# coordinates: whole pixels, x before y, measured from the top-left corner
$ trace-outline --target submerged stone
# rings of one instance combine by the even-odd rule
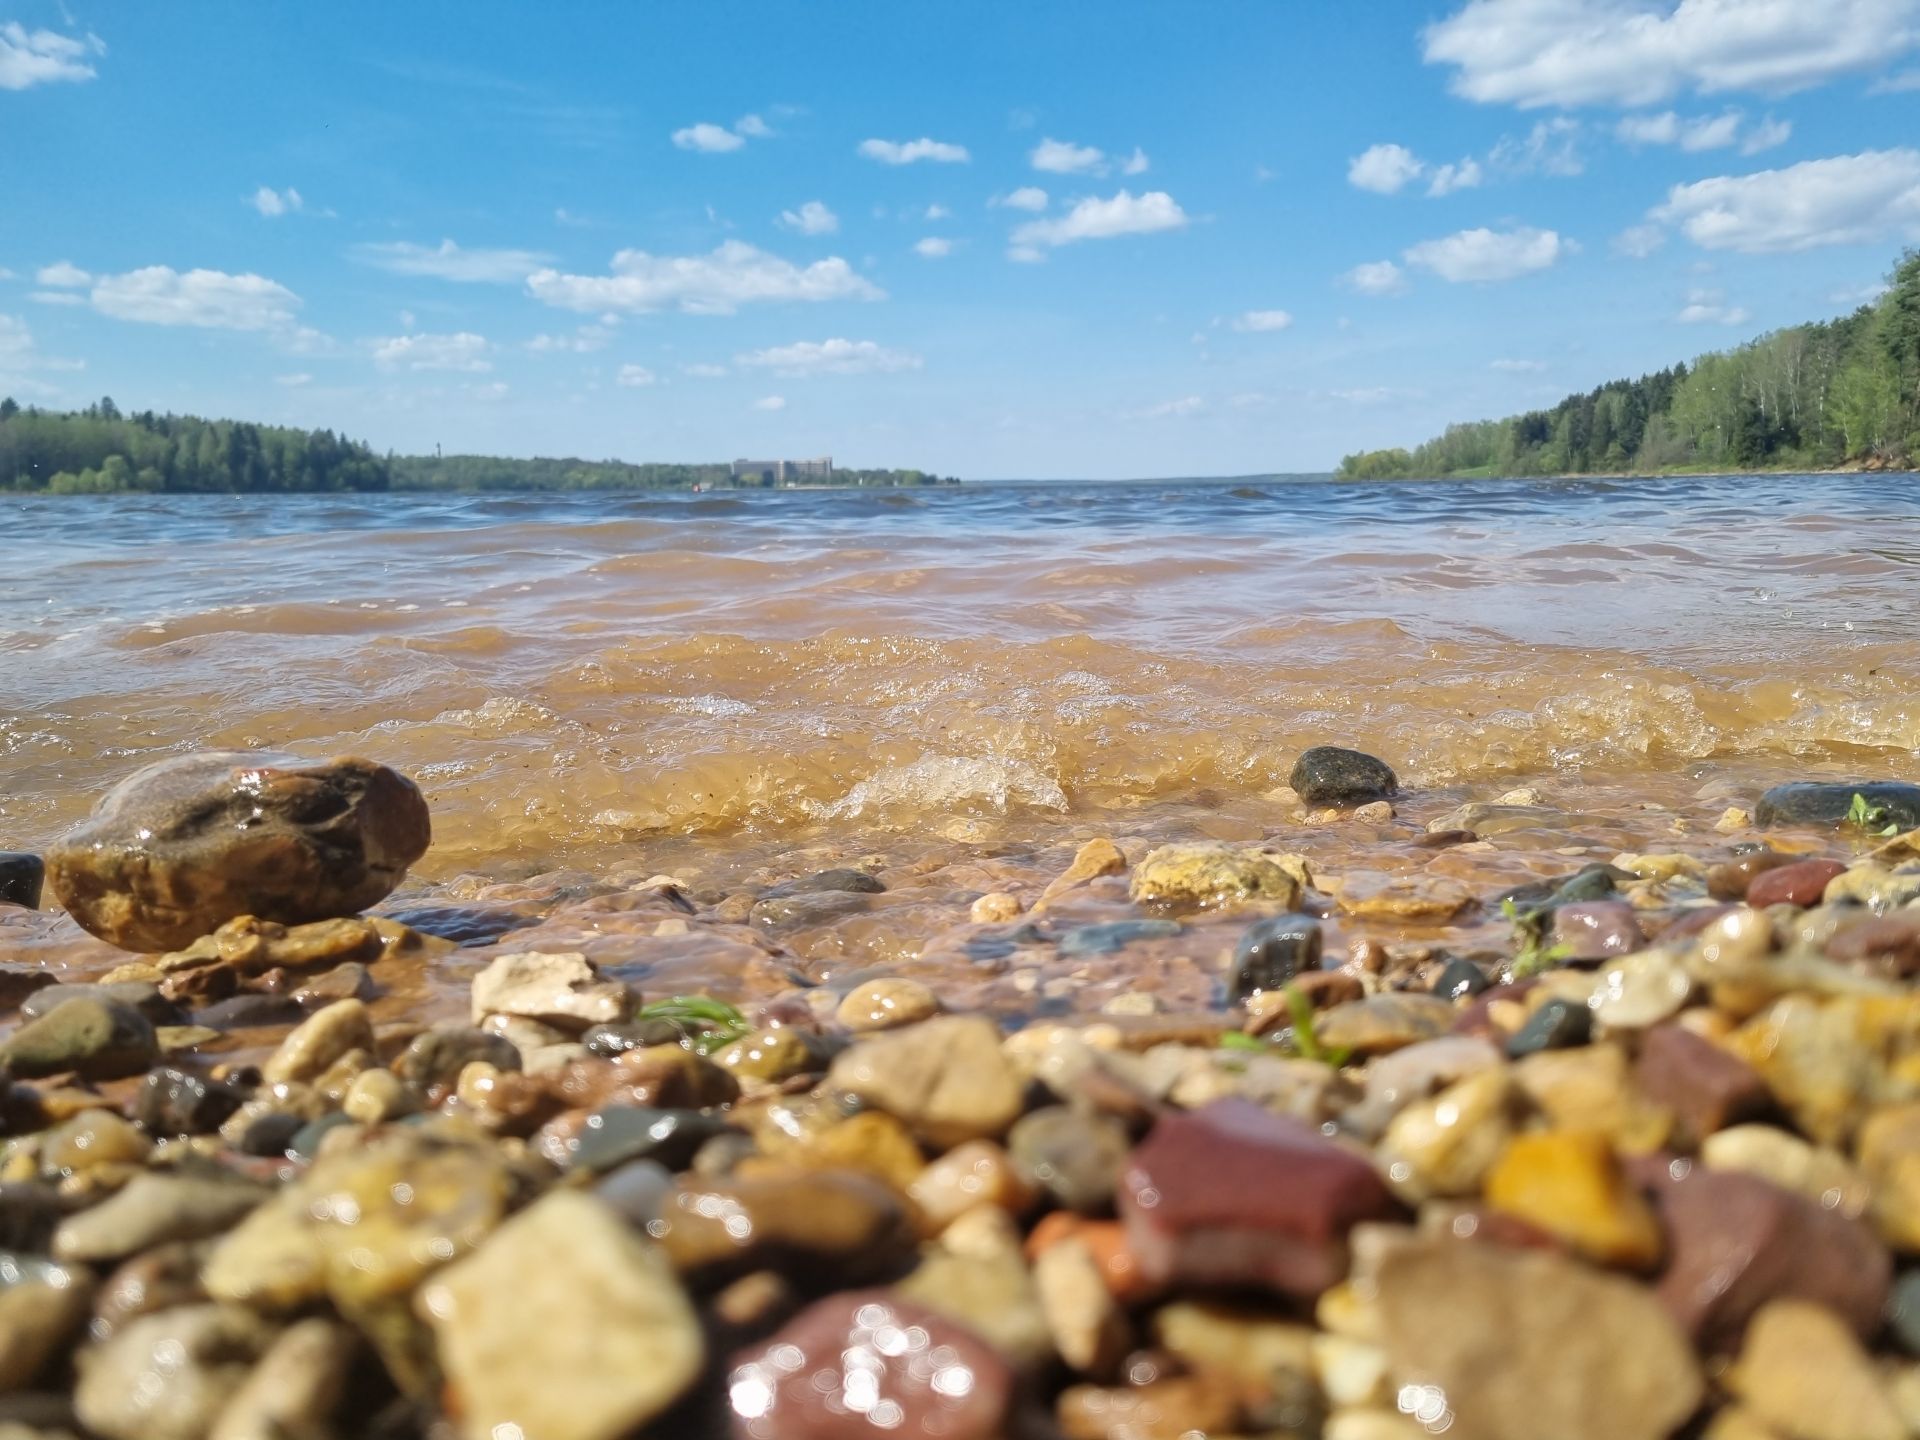
[[[37,909],[40,903],[45,867],[41,857],[36,854],[21,852],[0,852],[0,903],[17,905],[29,909]]]
[[[1875,816],[1871,823],[1876,830],[1896,824],[1902,831],[1920,827],[1920,785],[1883,781],[1847,783],[1795,782],[1775,786],[1764,793],[1754,813],[1760,828],[1795,826],[1835,828],[1847,822],[1858,795]]]
[[[1180,933],[1182,928],[1178,923],[1166,920],[1138,920],[1110,922],[1080,926],[1068,931],[1059,942],[1059,953],[1065,957],[1072,957],[1116,953],[1135,941],[1166,938]]]
[[[1786,904],[1805,908],[1819,904],[1830,882],[1845,872],[1847,867],[1836,860],[1813,859],[1773,868],[1755,878],[1747,890],[1745,901],[1756,909],[1778,904]]]
[[[430,844],[427,804],[411,781],[386,766],[354,757],[309,764],[278,755],[215,752],[164,760],[137,772],[105,795],[90,819],[47,853],[48,876],[62,905],[88,931],[123,948],[148,951],[176,950],[237,916],[251,915],[290,924],[355,914],[387,897]]]
[[[1302,879],[1276,855],[1219,844],[1178,844],[1162,846],[1148,853],[1134,868],[1129,893],[1136,904],[1200,909],[1266,899],[1291,908],[1299,903]]]
[[[1318,922],[1310,915],[1287,914],[1255,920],[1242,934],[1234,951],[1229,987],[1233,1000],[1244,1000],[1255,994],[1284,987],[1302,973],[1320,968],[1323,940]]]
[[[1303,752],[1296,761],[1289,778],[1289,786],[1309,805],[1354,805],[1389,797],[1398,789],[1395,772],[1385,762],[1363,752],[1334,746],[1315,746]]]

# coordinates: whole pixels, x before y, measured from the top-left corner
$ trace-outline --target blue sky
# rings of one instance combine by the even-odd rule
[[[113,6],[0,0],[0,392],[52,407],[90,400],[337,428],[387,448],[681,460],[831,453],[844,465],[916,465],[974,478],[1217,474],[1326,469],[1346,450],[1415,441],[1455,420],[1508,412],[1862,302],[1920,226],[1920,0],[1438,0],[1416,3],[586,5],[539,10],[495,4]]]

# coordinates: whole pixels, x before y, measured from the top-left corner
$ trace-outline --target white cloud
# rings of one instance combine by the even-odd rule
[[[1125,418],[1136,419],[1177,419],[1188,418],[1205,410],[1206,402],[1201,396],[1186,396],[1125,413]]]
[[[515,283],[545,265],[552,257],[542,252],[513,249],[464,249],[448,238],[435,248],[409,242],[371,243],[355,246],[351,255],[359,262],[394,273],[438,278],[463,283]]]
[[[1189,223],[1189,218],[1167,192],[1147,192],[1137,197],[1123,189],[1110,199],[1087,198],[1077,202],[1067,214],[1056,219],[1031,221],[1018,227],[1011,236],[1016,248],[1056,247],[1087,240],[1181,229]]]
[[[302,372],[296,373],[276,375],[274,379],[276,384],[287,387],[294,388],[305,386],[311,383],[314,378],[311,373]]]
[[[1471,0],[1455,14],[1427,27],[1423,36],[1425,61],[1454,67],[1451,89],[1470,100],[1533,107],[1599,104],[1650,105],[1688,90],[1715,94],[1743,90],[1782,94],[1815,86],[1849,73],[1875,69],[1920,42],[1920,0],[1678,0]]]
[[[1544,361],[1529,359],[1496,359],[1490,363],[1489,368],[1497,372],[1510,373],[1543,373],[1548,367]]]
[[[1467,157],[1456,163],[1442,164],[1434,170],[1427,192],[1430,197],[1442,197],[1459,190],[1477,188],[1484,179],[1482,168],[1477,160]]]
[[[1536,122],[1525,137],[1503,137],[1490,152],[1488,160],[1495,168],[1512,175],[1543,174],[1558,177],[1571,177],[1584,173],[1584,159],[1579,150],[1580,122],[1564,116]]]
[[[617,384],[623,387],[634,388],[650,387],[656,383],[657,378],[654,372],[645,366],[630,363],[621,365],[617,375]]]
[[[913,248],[922,258],[933,259],[943,258],[951,254],[955,244],[950,238],[929,236],[917,241]]]
[[[1151,161],[1142,148],[1136,146],[1132,153],[1121,165],[1121,173],[1126,176],[1133,176],[1145,173],[1149,170]]]
[[[734,128],[735,133],[741,136],[753,138],[771,138],[774,132],[758,114],[746,114],[736,121]]]
[[[1292,326],[1294,317],[1287,311],[1275,309],[1271,310],[1250,310],[1238,315],[1229,322],[1232,329],[1245,333],[1264,333],[1284,330]]]
[[[1616,252],[1635,259],[1645,259],[1664,246],[1667,237],[1665,232],[1659,225],[1643,224],[1630,227],[1616,236],[1612,243]]]
[[[85,306],[88,302],[88,297],[81,293],[70,291],[35,290],[29,292],[28,298],[39,304],[59,306]]]
[[[731,130],[709,122],[702,122],[671,132],[672,144],[681,149],[703,153],[724,153],[739,150],[747,143],[745,138]]]
[[[647,312],[671,309],[690,314],[730,314],[746,303],[813,302],[845,299],[880,300],[885,293],[855,273],[845,260],[835,256],[801,267],[741,241],[728,240],[706,256],[657,256],[638,250],[622,250],[613,257],[610,275],[574,275],[543,268],[527,278],[529,293],[549,305],[586,312]]]
[[[1332,390],[1327,392],[1334,398],[1353,405],[1368,406],[1383,404],[1398,399],[1413,398],[1414,392],[1401,391],[1390,387],[1374,386]]]
[[[63,260],[40,268],[35,275],[36,284],[53,288],[76,288],[91,285],[92,275],[68,261]]]
[[[797,210],[791,209],[783,211],[778,218],[778,223],[785,228],[806,235],[817,235],[833,233],[839,229],[839,217],[821,201],[814,200],[803,203]]]
[[[1028,159],[1034,169],[1045,172],[1063,174],[1106,174],[1108,167],[1105,153],[1097,148],[1046,138],[1032,150]]]
[[[777,395],[769,395],[756,400],[752,404],[752,408],[759,411],[774,412],[783,410],[787,403],[784,397]]]
[[[1797,252],[1824,245],[1874,242],[1893,230],[1912,235],[1920,225],[1920,151],[1903,148],[1810,161],[1740,177],[1719,177],[1672,187],[1665,203],[1651,212],[1649,219],[1678,226],[1694,243],[1706,249],[1761,253]]]
[[[372,341],[375,362],[383,369],[405,369],[413,371],[442,371],[480,373],[492,370],[491,362],[485,358],[492,347],[484,337],[468,331],[450,334],[417,333]]]
[[[722,378],[729,373],[726,366],[707,362],[697,362],[681,366],[682,373],[690,377],[705,379]]]
[[[1016,263],[1029,264],[1043,263],[1047,259],[1044,251],[1032,245],[1015,244],[1010,245],[1006,253],[1008,259]]]
[[[1402,268],[1389,260],[1358,264],[1341,277],[1343,283],[1359,293],[1376,296],[1403,293],[1409,286]]]
[[[1743,307],[1727,305],[1720,291],[1698,289],[1688,292],[1686,305],[1675,317],[1679,323],[1688,324],[1708,323],[1733,326],[1744,323],[1749,319],[1749,312]]]
[[[735,356],[735,364],[744,369],[766,369],[783,376],[805,378],[823,375],[846,375],[872,373],[891,373],[922,368],[923,361],[919,356],[883,347],[876,342],[835,338],[820,342],[802,342],[745,353]]]
[[[29,388],[52,394],[51,387],[23,382],[22,377],[30,370],[77,371],[85,369],[83,361],[52,358],[40,353],[26,321],[0,312],[0,376],[23,388]]]
[[[592,222],[586,218],[570,211],[565,207],[557,207],[554,212],[554,219],[556,223],[565,226],[580,228],[588,227]]]
[[[1024,186],[1016,189],[1006,195],[993,198],[989,204],[1036,213],[1044,211],[1049,203],[1048,193],[1043,189],[1033,186]]]
[[[0,90],[24,90],[39,84],[90,80],[97,74],[89,58],[104,53],[106,47],[99,37],[89,34],[84,41],[44,29],[28,31],[16,21],[0,25]]]
[[[123,274],[95,277],[88,298],[96,311],[114,318],[159,325],[254,331],[290,329],[301,300],[290,289],[255,273],[234,274],[202,268],[180,273],[167,266],[150,266]]]
[[[928,205],[922,218],[929,223],[945,219],[951,218],[952,212],[947,206],[937,203]]]
[[[1750,130],[1740,145],[1742,155],[1756,154],[1784,143],[1792,136],[1792,123],[1769,116]]]
[[[1348,182],[1357,188],[1381,194],[1394,194],[1418,177],[1426,167],[1408,148],[1397,144],[1381,143],[1372,146],[1351,160],[1348,169]]]
[[[593,353],[605,348],[612,338],[612,329],[606,325],[590,324],[581,326],[571,335],[541,333],[526,341],[525,349],[537,354],[554,353]]]
[[[245,202],[253,206],[264,218],[276,218],[291,212],[298,212],[304,209],[304,201],[297,189],[289,187],[283,191],[277,191],[270,187],[262,186]]]
[[[1556,232],[1526,226],[1499,232],[1483,227],[1416,244],[1405,251],[1403,258],[1410,264],[1428,270],[1451,283],[1503,281],[1548,268],[1573,247]]]
[[[1905,93],[1920,90],[1920,69],[1909,70],[1877,81],[1869,88],[1869,94]]]
[[[1851,308],[1874,303],[1887,292],[1888,286],[1883,281],[1870,283],[1862,286],[1845,288],[1830,293],[1828,297],[1831,303]]]
[[[964,146],[923,138],[911,141],[901,142],[869,138],[858,146],[858,154],[885,164],[897,166],[923,161],[942,163],[967,163],[971,156]]]

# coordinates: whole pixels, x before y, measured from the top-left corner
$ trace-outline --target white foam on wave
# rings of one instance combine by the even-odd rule
[[[1055,781],[1025,762],[994,757],[927,756],[885,768],[859,781],[839,801],[809,807],[822,819],[855,818],[900,807],[929,811],[985,807],[1003,813],[1018,805],[1064,811],[1069,807],[1066,795]]]

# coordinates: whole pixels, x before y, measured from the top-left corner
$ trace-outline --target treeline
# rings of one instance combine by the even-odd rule
[[[634,463],[560,458],[519,459],[471,455],[394,456],[389,459],[395,489],[474,492],[669,489],[771,489],[773,482],[757,474],[735,481],[727,464]],[[953,483],[915,469],[834,469],[831,484],[885,487]]]
[[[1745,345],[1633,380],[1619,380],[1567,398],[1553,408],[1494,420],[1452,425],[1442,435],[1415,448],[1365,451],[1342,459],[1337,476],[1344,479],[1630,473],[1694,469],[1823,468],[1851,462],[1900,468],[1920,457],[1920,251],[1907,251],[1896,265],[1880,300],[1840,319],[1779,330]]]
[[[388,464],[365,445],[324,430],[311,431],[143,411],[124,415],[109,398],[76,413],[23,408],[7,397],[0,400],[0,490],[63,494],[123,492],[234,493],[386,490],[391,480]]]

